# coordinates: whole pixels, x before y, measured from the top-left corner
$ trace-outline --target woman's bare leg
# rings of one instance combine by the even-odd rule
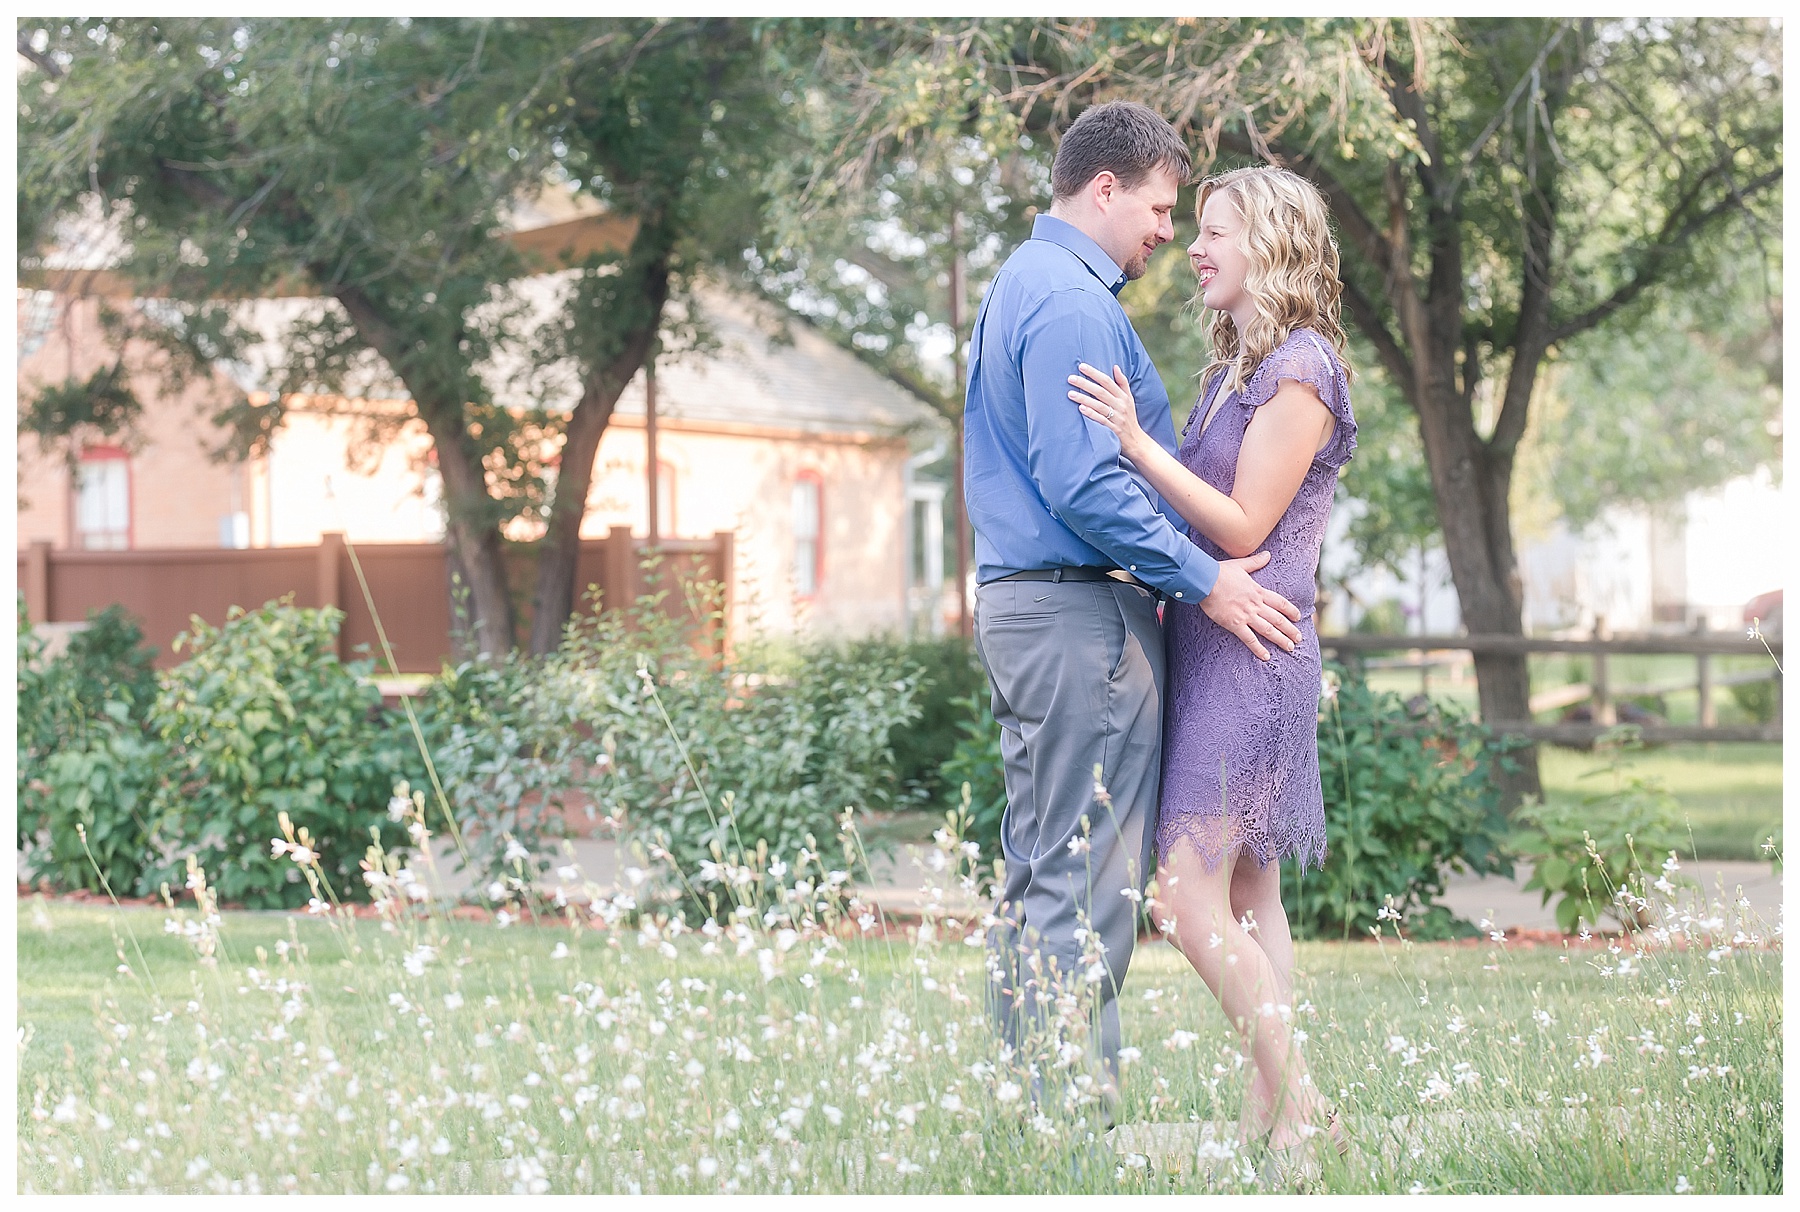
[[[1275,1117],[1269,1143],[1280,1149],[1301,1139],[1300,1129],[1317,1102],[1302,1058],[1293,1045],[1291,1021],[1277,1009],[1287,1005],[1293,953],[1284,915],[1279,908],[1278,868],[1271,864],[1264,882],[1247,873],[1245,906],[1253,910],[1258,933],[1263,932],[1266,913],[1271,944],[1282,962],[1280,970],[1259,940],[1244,929],[1233,909],[1232,887],[1239,866],[1235,852],[1211,872],[1191,846],[1178,843],[1159,868],[1158,921],[1174,918],[1173,939],[1218,1000],[1227,1017],[1240,1033],[1257,1069],[1251,1099],[1256,1101],[1255,1084],[1261,1084]],[[1273,909],[1264,883],[1273,884]]]
[[[1241,923],[1249,922],[1248,932],[1267,957],[1276,983],[1278,1003],[1292,1005],[1293,946],[1288,921],[1280,897],[1280,864],[1259,864],[1254,855],[1240,851],[1233,864],[1229,889],[1232,915]],[[1262,1136],[1272,1126],[1277,1109],[1278,1075],[1258,1065],[1246,1098],[1241,1126],[1246,1136]]]

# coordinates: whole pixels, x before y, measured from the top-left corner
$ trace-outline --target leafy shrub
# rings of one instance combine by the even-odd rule
[[[1511,874],[1511,862],[1502,848],[1507,826],[1491,767],[1505,758],[1503,745],[1457,710],[1424,699],[1405,705],[1396,693],[1376,691],[1333,664],[1326,675],[1338,685],[1334,698],[1321,709],[1318,734],[1329,852],[1322,868],[1301,875],[1291,863],[1283,868],[1283,899],[1296,937],[1366,936],[1390,899],[1415,938],[1448,937],[1473,931],[1436,902],[1451,871]]]
[[[892,735],[898,801],[943,809],[960,804],[960,779],[948,779],[943,767],[957,749],[970,717],[967,701],[971,695],[986,696],[986,678],[970,644],[957,635],[934,639],[857,641],[852,648],[871,657],[891,646],[902,661],[921,670],[917,697],[919,717]]]
[[[1407,617],[1404,605],[1397,598],[1386,598],[1367,607],[1352,626],[1352,631],[1361,634],[1376,634],[1389,635],[1404,634],[1407,630]]]
[[[95,859],[116,891],[129,892],[136,884],[150,851],[146,801],[161,772],[160,749],[147,730],[147,716],[158,686],[139,627],[117,605],[89,614],[88,627],[71,635],[69,644],[53,660],[44,658],[44,645],[32,630],[21,599],[17,640],[17,769],[18,841],[29,879],[50,879],[57,887],[99,890],[103,884],[82,846],[78,827],[85,831]]]
[[[369,661],[339,662],[334,642],[343,616],[336,609],[301,609],[284,599],[247,613],[235,607],[222,629],[198,621],[174,643],[192,654],[167,674],[152,715],[169,755],[169,777],[158,800],[156,824],[173,856],[146,874],[144,887],[184,881],[186,854],[195,853],[221,899],[260,908],[304,904],[309,894],[294,863],[269,853],[281,812],[321,841],[321,869],[342,900],[367,896],[358,866],[373,827],[380,830],[383,847],[402,850],[407,836],[384,811],[398,781],[423,782],[412,736],[383,716]]]
[[[1532,876],[1522,887],[1541,891],[1541,904],[1558,897],[1555,912],[1560,929],[1572,933],[1582,921],[1595,928],[1608,916],[1625,928],[1645,926],[1640,910],[1615,900],[1614,892],[1622,887],[1641,898],[1651,878],[1642,863],[1648,857],[1657,871],[1663,857],[1683,842],[1679,803],[1657,780],[1623,775],[1622,752],[1637,747],[1634,728],[1620,728],[1612,739],[1603,738],[1599,747],[1612,755],[1609,765],[1582,777],[1610,777],[1611,788],[1589,792],[1565,804],[1527,803],[1514,815],[1520,826],[1510,841],[1515,854],[1533,864]]]
[[[961,712],[960,735],[950,757],[940,767],[941,782],[956,793],[956,805],[961,806],[961,789],[966,785],[969,791],[965,839],[979,844],[981,857],[989,863],[1000,856],[1001,821],[1006,804],[1003,761],[1000,748],[1001,730],[991,716],[991,699],[984,688],[956,702]]]
[[[161,745],[130,718],[126,702],[114,698],[104,704],[105,716],[93,722],[70,744],[49,754],[39,765],[31,806],[46,840],[25,850],[27,873],[32,880],[47,879],[56,887],[128,894],[137,889],[152,852],[151,805],[160,785],[166,755]]]
[[[1752,721],[1759,724],[1767,724],[1775,719],[1781,696],[1781,679],[1778,672],[1774,677],[1763,680],[1732,684],[1730,688],[1732,698],[1740,710]]]
[[[583,783],[594,803],[640,844],[666,847],[682,871],[730,859],[742,865],[752,852],[790,857],[835,835],[837,816],[846,809],[891,804],[895,782],[892,734],[917,718],[920,672],[892,645],[805,640],[781,650],[749,646],[728,662],[692,642],[692,628],[668,618],[652,599],[640,603],[629,621],[615,611],[574,630],[544,672],[571,704],[566,717],[587,721],[594,735],[594,760]]]
[[[579,781],[577,775],[594,753],[590,728],[572,715],[574,700],[553,683],[563,675],[556,661],[514,654],[497,661],[482,657],[448,668],[432,683],[422,705],[425,731],[435,767],[467,854],[457,864],[477,873],[485,881],[519,875],[509,855],[509,841],[526,849],[539,872],[551,864],[546,852],[565,832],[565,812]],[[438,806],[428,803],[427,820],[438,821]]]

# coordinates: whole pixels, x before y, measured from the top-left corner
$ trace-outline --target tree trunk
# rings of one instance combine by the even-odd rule
[[[510,652],[515,644],[515,619],[503,556],[503,541],[493,518],[493,501],[488,492],[485,471],[478,456],[470,449],[464,399],[450,398],[414,373],[419,365],[408,356],[409,343],[373,300],[357,287],[341,287],[332,292],[351,319],[364,343],[381,356],[406,386],[431,437],[444,489],[447,539],[454,564],[467,580],[474,613],[475,650],[497,658]]]
[[[1416,402],[1446,551],[1465,626],[1470,633],[1522,635],[1522,588],[1513,548],[1508,503],[1513,459],[1493,457],[1477,436],[1470,411],[1446,379]],[[1487,723],[1528,721],[1530,685],[1527,658],[1522,655],[1475,654],[1481,718]],[[1535,747],[1527,747],[1512,755],[1518,769],[1511,773],[1495,770],[1504,805],[1512,809],[1524,795],[1542,795]]]
[[[568,419],[546,534],[539,546],[530,643],[532,654],[552,653],[560,644],[564,627],[576,604],[580,530],[591,485],[597,450],[621,393],[643,365],[656,338],[669,292],[669,273],[666,252],[645,267],[642,284],[649,317],[626,333],[618,354],[604,366],[590,370],[584,382],[583,393]]]

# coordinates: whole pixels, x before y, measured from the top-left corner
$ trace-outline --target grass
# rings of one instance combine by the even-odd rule
[[[1650,747],[1621,755],[1623,774],[1658,781],[1676,797],[1691,837],[1692,852],[1701,859],[1754,861],[1766,858],[1759,847],[1771,835],[1782,842],[1783,747],[1779,744],[1687,744]],[[1582,794],[1608,785],[1586,776],[1607,769],[1607,758],[1587,752],[1545,745],[1540,747],[1540,773],[1548,801],[1569,803]]]
[[[927,915],[928,928],[884,936],[824,868],[751,879],[757,905],[699,932],[629,888],[608,890],[552,928],[465,921],[390,896],[381,919],[79,907],[34,901],[19,914],[19,1175],[24,1192],[1199,1192],[1260,1190],[1263,1184],[1230,1134],[1246,1070],[1216,1003],[1169,945],[1144,945],[1121,1003],[1127,1062],[1120,1131],[1103,1138],[1080,1069],[1042,1059],[1052,1090],[1072,1080],[1070,1100],[1034,1114],[997,1058],[981,1005],[980,923]],[[1779,930],[1738,918],[1736,906],[1691,904],[1665,912],[1663,932],[1576,948],[1413,944],[1395,939],[1300,946],[1295,1007],[1318,1082],[1342,1107],[1358,1145],[1348,1165],[1329,1158],[1320,1186],[1338,1192],[1767,1192],[1780,1190],[1781,1026]]]

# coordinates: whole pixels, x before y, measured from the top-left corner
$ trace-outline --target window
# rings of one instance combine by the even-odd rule
[[[121,448],[107,446],[84,448],[77,471],[75,523],[77,548],[89,550],[125,550],[131,546],[131,500],[128,456]]]
[[[802,473],[794,483],[792,499],[794,538],[794,575],[795,593],[801,597],[812,597],[817,593],[822,579],[823,564],[822,483],[816,473]]]

